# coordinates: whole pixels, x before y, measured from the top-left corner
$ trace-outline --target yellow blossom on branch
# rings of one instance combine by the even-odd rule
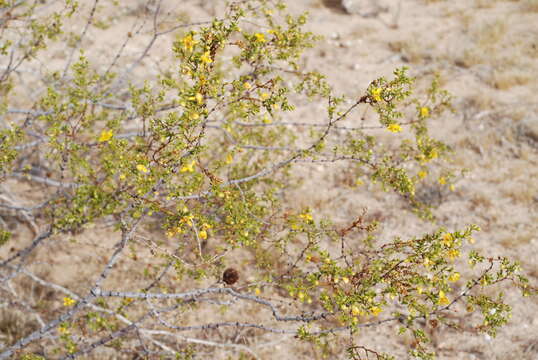
[[[105,130],[103,131],[102,131],[98,140],[100,142],[106,142],[110,140],[113,136],[113,131],[111,130]]]
[[[63,300],[63,305],[67,307],[73,306],[76,302],[75,300],[69,297],[64,297]]]
[[[440,290],[438,296],[439,296],[438,303],[440,305],[445,306],[449,304],[450,302],[448,298],[446,296],[444,292],[444,291]]]
[[[386,128],[390,131],[394,133],[397,133],[401,131],[402,129],[402,128],[399,124],[395,123],[391,124]]]
[[[206,230],[201,230],[199,233],[199,237],[204,240],[207,239],[208,235]]]
[[[193,215],[187,215],[189,216],[185,216],[180,220],[182,223],[186,223],[188,226],[192,226],[193,224],[192,219],[193,221],[194,217]]]
[[[418,172],[418,175],[420,179],[424,179],[427,175],[428,173],[426,171],[422,170]]]
[[[457,282],[460,278],[460,273],[456,272],[452,274],[451,274],[448,279],[449,281],[453,282]]]
[[[374,101],[379,102],[382,100],[382,96],[381,98],[382,93],[382,89],[380,88],[376,88],[371,91],[371,95]]]
[[[200,59],[203,63],[208,64],[212,63],[213,61],[212,59],[209,51],[206,51],[201,57]]]
[[[372,315],[377,316],[382,312],[382,308],[377,306],[374,306],[370,308],[370,313],[371,311]]]
[[[149,171],[146,166],[142,164],[138,164],[136,167],[136,169],[140,172],[144,173],[148,173]]]
[[[312,215],[308,213],[303,213],[305,214],[300,214],[299,216],[300,218],[305,220],[308,221],[313,221],[313,219]]]
[[[198,42],[199,41],[194,40],[192,34],[190,34],[186,36],[180,41],[184,44],[183,45],[184,50],[188,51],[192,51],[194,47]]]
[[[448,247],[451,247],[453,243],[454,239],[454,237],[449,233],[445,233],[443,236],[443,244]]]
[[[264,34],[260,33],[255,33],[257,34],[254,34],[256,41],[257,42],[263,43],[267,41],[266,40]]]
[[[423,119],[424,118],[429,116],[429,108],[427,107],[421,107],[420,110],[420,115]]]
[[[194,170],[195,160],[193,160],[188,164],[184,165],[180,170],[181,173],[190,172],[194,172]]]
[[[460,251],[455,249],[451,249],[453,250],[449,250],[447,254],[450,260],[453,261],[460,256]]]

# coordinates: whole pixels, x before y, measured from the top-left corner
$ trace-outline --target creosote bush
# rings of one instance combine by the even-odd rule
[[[245,358],[257,358],[249,343],[276,333],[316,345],[323,353],[346,352],[349,359],[393,358],[382,349],[371,349],[361,345],[361,327],[393,326],[415,338],[409,354],[422,360],[435,357],[422,323],[451,325],[451,313],[464,309],[474,330],[492,335],[511,318],[499,282],[520,289],[524,297],[535,293],[515,261],[482,255],[471,247],[476,226],[450,231],[444,228],[408,239],[377,239],[377,223],[363,214],[339,226],[314,208],[296,208],[289,200],[297,186],[297,163],[346,163],[359,182],[370,182],[398,194],[418,216],[434,219],[434,212],[415,192],[428,179],[452,191],[455,174],[449,163],[451,148],[430,136],[427,125],[450,109],[450,97],[435,80],[423,95],[416,94],[406,68],[396,69],[392,77],[373,80],[367,90],[350,99],[334,93],[322,74],[301,68],[301,54],[316,43],[317,36],[303,29],[308,15],[289,16],[283,3],[258,0],[231,2],[223,15],[207,22],[162,22],[164,2],[151,0],[137,14],[133,30],[121,35],[121,44],[98,63],[88,42],[90,35],[106,30],[111,20],[101,8],[120,15],[120,2],[31,2],[0,0],[1,61],[0,196],[0,274],[2,307],[25,312],[32,327],[10,331],[17,336],[1,337],[0,359],[101,358],[206,358],[208,349],[223,347]],[[174,37],[166,68],[157,75],[147,75],[143,63],[153,52],[157,39]],[[325,111],[308,123],[287,121],[298,103],[325,104]],[[361,109],[373,109],[378,122],[349,128],[339,124]],[[133,59],[125,50],[145,36],[149,38]],[[37,296],[29,282],[51,290],[53,295]],[[247,329],[244,342],[234,341],[234,332]],[[58,49],[65,55],[60,61],[48,61]],[[379,136],[390,137],[383,145]]]

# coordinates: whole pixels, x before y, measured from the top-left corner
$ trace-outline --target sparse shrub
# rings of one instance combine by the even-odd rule
[[[289,16],[283,4],[256,0],[231,3],[223,16],[202,23],[161,23],[165,2],[153,1],[127,12],[116,2],[101,5],[96,0],[81,10],[78,3],[67,0],[63,3],[0,1],[2,40],[0,177],[13,201],[1,203],[1,209],[15,211],[39,232],[14,241],[6,228],[1,231],[1,277],[3,306],[17,301],[43,323],[30,331],[12,332],[0,351],[0,358],[74,358],[84,356],[99,358],[194,358],[203,347],[226,347],[242,358],[256,357],[248,342],[265,334],[285,334],[315,345],[326,354],[346,352],[352,360],[375,354],[379,360],[392,358],[380,349],[367,349],[356,335],[362,327],[393,325],[414,338],[409,354],[422,359],[434,358],[422,324],[452,323],[446,315],[465,308],[474,329],[493,336],[511,315],[497,284],[517,287],[526,296],[534,292],[515,261],[486,257],[469,247],[477,226],[451,231],[444,228],[412,238],[376,239],[377,221],[369,221],[366,212],[338,227],[312,207],[297,208],[288,200],[293,191],[297,162],[350,163],[346,176],[352,171],[361,182],[369,182],[400,195],[421,216],[433,218],[427,192],[416,190],[428,179],[450,191],[454,176],[443,160],[450,158],[450,147],[429,136],[428,124],[449,108],[449,95],[434,81],[424,95],[413,95],[413,80],[404,69],[396,69],[392,78],[374,79],[366,91],[349,99],[334,93],[322,74],[301,68],[301,54],[318,39],[303,29],[307,15]],[[102,44],[95,35],[108,29],[122,12],[136,21],[114,50]],[[325,112],[303,124],[286,121],[300,100],[326,104]],[[158,75],[147,62],[157,40],[174,33],[175,39]],[[338,124],[359,109],[370,107],[378,114],[378,124],[341,129]],[[28,281],[53,292],[33,297]],[[138,52],[127,51],[138,36],[147,41]],[[98,57],[90,42],[94,45],[111,52]],[[37,265],[48,268],[44,276],[35,275]],[[245,328],[243,343],[233,334]],[[383,146],[377,136],[391,136]],[[62,61],[54,60],[52,54],[64,54]],[[16,202],[24,193],[29,202]],[[149,35],[141,29],[151,23]],[[456,262],[463,257],[469,267]]]

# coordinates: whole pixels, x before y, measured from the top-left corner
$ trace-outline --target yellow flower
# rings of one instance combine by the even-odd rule
[[[254,35],[256,39],[256,42],[264,43],[266,40],[264,34],[260,33],[258,33],[254,34]]]
[[[113,131],[111,130],[105,130],[103,131],[102,131],[98,140],[100,142],[106,142],[110,140],[113,136]]]
[[[312,215],[308,213],[303,213],[305,214],[300,214],[299,217],[307,221],[313,221],[313,219]]]
[[[245,87],[243,88],[247,90],[251,89],[252,85],[248,82],[244,82],[243,87]]]
[[[452,183],[449,187],[450,191],[455,191],[455,185],[453,184]]]
[[[429,155],[429,158],[432,159],[436,159],[438,156],[438,151],[436,149],[432,149]]]
[[[421,107],[420,110],[420,116],[424,118],[429,116],[429,108],[427,107]]]
[[[418,294],[422,294],[424,290],[422,286],[417,286],[417,292]]]
[[[69,335],[70,333],[69,329],[68,329],[67,325],[63,324],[61,324],[58,329],[59,333],[63,335]]]
[[[457,282],[460,278],[460,273],[456,272],[452,274],[451,274],[448,279],[449,281],[453,282]]]
[[[187,225],[191,226],[193,225],[192,221],[194,217],[193,215],[187,215],[189,216],[184,216],[181,220],[182,223],[186,223]]]
[[[210,55],[210,52],[208,51],[206,51],[200,58],[203,63],[208,64],[212,63],[213,61]]]
[[[194,112],[190,114],[189,118],[192,120],[198,120],[200,116],[199,115],[197,112]]]
[[[205,230],[201,230],[199,233],[199,237],[204,240],[207,239],[208,235],[207,236],[207,231]]]
[[[374,306],[370,308],[370,312],[375,316],[377,316],[382,312],[382,308],[378,307],[379,306]]]
[[[255,295],[257,295],[257,296],[261,294],[261,289],[259,288],[255,288]]]
[[[402,129],[402,128],[399,124],[395,123],[391,124],[386,128],[390,131],[394,133],[397,133],[401,131]]]
[[[138,164],[136,167],[136,169],[140,172],[144,173],[148,173],[149,171],[146,166],[145,166],[142,164]]]
[[[450,260],[453,261],[458,257],[460,256],[460,251],[455,249],[451,249],[453,250],[449,250],[447,254]]]
[[[438,180],[439,184],[441,185],[445,185],[446,183],[446,178],[444,177],[440,177]]]
[[[76,302],[75,300],[69,297],[64,297],[63,300],[63,305],[67,307],[73,306]]]
[[[202,224],[202,225],[203,230],[204,229],[209,229],[213,227],[209,224],[205,223]]]
[[[199,42],[195,40],[194,40],[192,36],[192,34],[190,34],[186,36],[181,40],[183,44],[184,49],[187,51],[192,51],[194,46],[195,45]]]
[[[448,298],[446,296],[444,292],[444,291],[440,290],[438,295],[439,297],[438,304],[444,306],[449,304],[450,302]]]
[[[452,246],[452,244],[454,240],[453,235],[449,233],[445,233],[443,236],[443,244],[448,247]]]
[[[231,164],[233,162],[233,158],[232,154],[228,154],[226,158],[226,159],[225,163],[227,164]]]
[[[361,310],[357,305],[354,305],[351,307],[351,311],[354,316],[363,315],[364,315],[364,311]]]
[[[263,92],[261,95],[261,99],[263,100],[267,100],[270,96],[270,94],[266,92]]]
[[[371,91],[372,98],[377,102],[380,102],[382,100],[381,96],[382,92],[382,89],[380,88],[376,88]]]
[[[189,172],[194,172],[195,159],[194,161],[193,159],[189,164],[187,164],[180,169],[181,174],[182,173]]]
[[[202,104],[203,102],[203,95],[199,93],[196,93],[195,96],[191,97],[189,97],[189,100],[194,101],[195,101],[199,104]]]
[[[271,124],[272,122],[272,121],[266,114],[263,119],[263,123],[266,124]]]
[[[418,172],[418,174],[419,178],[424,179],[427,175],[428,173],[426,171],[422,170]]]

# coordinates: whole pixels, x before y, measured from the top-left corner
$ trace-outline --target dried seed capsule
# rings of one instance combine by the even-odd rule
[[[239,278],[239,274],[238,271],[233,268],[228,268],[224,271],[223,276],[223,280],[225,284],[231,285],[237,282]]]

